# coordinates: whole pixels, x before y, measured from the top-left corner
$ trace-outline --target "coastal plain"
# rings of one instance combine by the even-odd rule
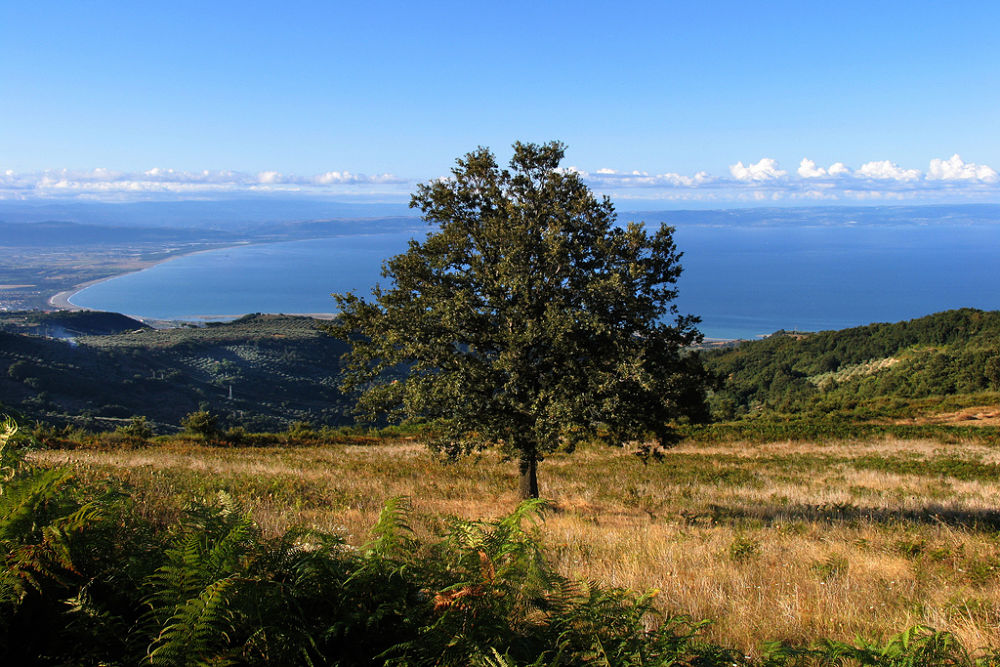
[[[98,208],[96,213],[89,208],[69,207],[52,214],[66,217],[37,221],[20,210],[0,207],[0,311],[78,309],[70,300],[73,295],[88,286],[114,277],[148,268],[170,259],[203,251],[250,244],[261,244],[364,233],[374,229],[396,229],[411,226],[415,219],[400,217],[330,218],[284,221],[252,221],[252,215],[236,204],[223,202],[192,222],[183,218],[168,218],[165,222],[173,226],[157,226],[157,211],[162,216],[161,208],[153,207],[152,222],[130,223],[116,217],[108,218],[107,205]]]

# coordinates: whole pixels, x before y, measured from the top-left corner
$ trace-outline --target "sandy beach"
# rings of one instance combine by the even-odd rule
[[[168,261],[175,257],[169,257],[159,261],[136,262],[127,269],[109,276],[81,283],[67,290],[61,291],[51,296],[48,300],[49,305],[58,310],[76,311],[89,310],[75,305],[69,301],[70,298],[87,287],[124,275],[149,268],[164,261]]]
[[[88,310],[77,306],[69,302],[69,298],[85,288],[111,278],[122,274],[115,274],[117,275],[94,280],[79,284],[68,290],[61,291],[51,296],[48,300],[49,305],[57,310],[76,311]]]

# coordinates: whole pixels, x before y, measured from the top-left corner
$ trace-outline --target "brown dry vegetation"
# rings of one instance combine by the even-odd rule
[[[937,413],[932,415],[900,419],[893,422],[899,424],[959,424],[965,426],[1000,426],[1000,406],[994,405],[978,405],[955,411]]]
[[[858,442],[776,442],[762,445],[686,443],[667,453],[664,463],[647,465],[620,450],[592,448],[547,459],[540,468],[543,495],[556,503],[545,522],[545,542],[559,569],[569,575],[637,589],[657,588],[663,609],[715,621],[707,638],[753,653],[764,640],[781,639],[803,642],[819,638],[885,637],[917,623],[951,631],[968,647],[1000,646],[1000,448],[981,443],[944,444],[927,440],[878,440]],[[38,462],[73,465],[88,480],[112,478],[125,483],[147,517],[168,518],[177,513],[179,498],[205,496],[224,488],[246,504],[266,531],[275,533],[296,522],[338,532],[360,545],[388,497],[411,495],[415,510],[414,524],[429,527],[446,515],[495,519],[517,505],[516,465],[486,453],[446,465],[416,441],[398,441],[370,446],[336,444],[297,448],[212,448],[178,442],[125,451],[83,449],[37,451],[32,456]]]

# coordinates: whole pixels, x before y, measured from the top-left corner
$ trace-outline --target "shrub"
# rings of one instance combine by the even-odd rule
[[[204,440],[211,440],[218,436],[218,417],[206,410],[199,410],[188,414],[182,421],[181,424],[187,431],[199,437]]]
[[[311,423],[303,421],[295,421],[287,428],[287,434],[289,442],[298,443],[307,442],[316,440],[319,436],[317,432],[313,427]]]
[[[128,424],[117,428],[116,431],[125,436],[131,443],[138,444],[145,442],[155,434],[152,426],[144,416],[133,416]]]

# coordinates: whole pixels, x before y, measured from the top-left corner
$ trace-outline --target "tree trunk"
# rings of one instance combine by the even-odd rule
[[[522,499],[539,498],[539,489],[537,479],[537,459],[533,458],[524,458],[520,460],[519,470],[520,472],[520,495]]]

